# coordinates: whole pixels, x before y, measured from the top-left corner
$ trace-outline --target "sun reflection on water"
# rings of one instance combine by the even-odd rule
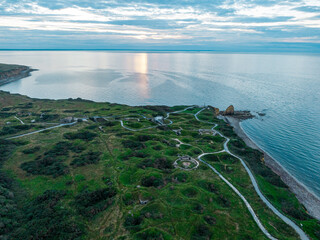
[[[137,86],[139,90],[140,97],[143,98],[150,98],[150,91],[148,73],[148,55],[145,53],[139,53],[134,56],[134,70],[137,74]]]

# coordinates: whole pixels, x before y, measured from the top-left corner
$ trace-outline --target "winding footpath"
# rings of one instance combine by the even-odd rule
[[[291,220],[276,209],[266,198],[261,192],[257,183],[251,171],[242,158],[230,152],[227,145],[230,139],[223,135],[219,131],[215,130],[217,134],[226,139],[224,144],[224,148],[225,152],[238,159],[241,163],[247,172],[253,185],[255,190],[260,198],[271,210],[275,214],[281,219],[295,230],[302,240],[309,240],[308,236],[304,233],[302,229],[299,227]],[[251,206],[245,198],[239,191],[236,187],[235,187],[226,179],[212,166],[208,163],[204,161],[201,157],[211,154],[218,154],[216,153],[204,153],[198,156],[199,161],[205,164],[219,176],[243,201],[257,224],[264,234],[270,239],[275,239],[264,227],[261,223]],[[201,122],[215,125],[211,128],[214,129],[219,125],[209,122],[200,120],[197,115],[207,108],[203,108],[194,115],[196,119]]]
[[[23,134],[22,134],[15,136],[7,138],[5,139],[8,140],[14,139],[30,135],[37,133],[38,133],[48,130],[61,127],[66,126],[68,126],[76,124],[76,122],[74,122],[70,123],[61,124],[54,126],[50,127],[35,131]]]
[[[247,172],[250,178],[252,184],[256,192],[262,201],[267,205],[269,209],[281,219],[295,230],[302,240],[309,240],[308,236],[303,232],[303,230],[287,217],[277,210],[265,197],[260,190],[255,178],[253,174],[242,158],[230,152],[230,151],[227,145],[229,143],[230,139],[225,136],[215,129],[219,125],[214,123],[200,120],[198,117],[199,114],[207,108],[204,108],[194,114],[195,120],[205,123],[214,125],[212,129],[214,133],[218,134],[226,140],[224,143],[224,150],[219,151],[217,152],[203,153],[198,156],[199,161],[205,164],[223,180],[241,199],[245,204],[247,208],[252,216],[254,220],[260,229],[268,238],[272,240],[276,240],[276,238],[271,235],[265,228],[262,224],[258,217],[255,213],[253,209],[247,200],[234,185],[233,185],[219,172],[211,165],[202,159],[203,156],[212,154],[216,154],[226,152],[239,160]],[[192,106],[179,111],[172,112],[167,114],[167,115],[164,119],[170,121],[169,125],[173,123],[169,118],[170,114],[179,113],[195,107]],[[152,127],[141,129],[131,129],[123,125],[123,122],[120,120],[122,127],[128,130],[133,131],[139,131],[149,129],[154,127]],[[177,139],[173,139],[179,142],[179,145],[186,144]]]

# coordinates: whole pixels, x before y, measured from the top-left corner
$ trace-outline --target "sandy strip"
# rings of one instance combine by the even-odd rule
[[[284,183],[286,183],[291,191],[295,194],[297,198],[305,207],[310,215],[319,220],[320,220],[320,198],[319,198],[308,190],[306,186],[301,183],[288,172],[273,158],[259,147],[253,140],[248,137],[242,128],[240,124],[240,120],[232,117],[224,117],[223,119],[227,122],[233,127],[236,134],[251,148],[256,149],[260,151],[264,154],[264,158],[266,165],[272,169],[276,174],[280,176]]]

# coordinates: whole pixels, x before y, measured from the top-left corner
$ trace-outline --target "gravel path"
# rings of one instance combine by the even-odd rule
[[[216,131],[220,136],[226,139],[226,140],[224,144],[224,149],[227,153],[236,158],[239,160],[247,172],[254,187],[254,188],[258,195],[261,199],[275,214],[296,231],[302,240],[307,240],[309,239],[307,235],[303,232],[303,230],[287,217],[277,210],[266,198],[261,192],[254,176],[249,168],[246,164],[241,158],[234,154],[230,152],[227,145],[230,140],[230,139],[225,136],[218,131]],[[257,217],[249,203],[247,201],[239,191],[214,168],[209,164],[202,160],[201,157],[207,154],[203,154],[198,157],[199,160],[207,165],[224,181],[238,194],[245,203],[248,209],[259,227],[269,239],[274,239],[276,238],[272,237],[262,225],[260,221]],[[194,115],[197,120],[205,123],[214,124],[214,125],[213,129],[218,126],[217,124],[204,121],[200,120],[197,115],[207,108],[203,108],[198,112]]]

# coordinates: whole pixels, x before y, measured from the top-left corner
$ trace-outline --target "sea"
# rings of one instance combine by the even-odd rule
[[[212,105],[223,110],[232,104],[236,110],[250,110],[257,118],[242,122],[242,127],[249,137],[273,157],[292,175],[320,198],[320,54],[250,53],[183,52],[93,51],[0,51],[0,63],[8,63],[26,65],[38,70],[29,77],[1,86],[0,90],[23,94],[31,97],[53,99],[80,98],[103,102],[110,102],[131,105],[199,105],[203,106]]]

